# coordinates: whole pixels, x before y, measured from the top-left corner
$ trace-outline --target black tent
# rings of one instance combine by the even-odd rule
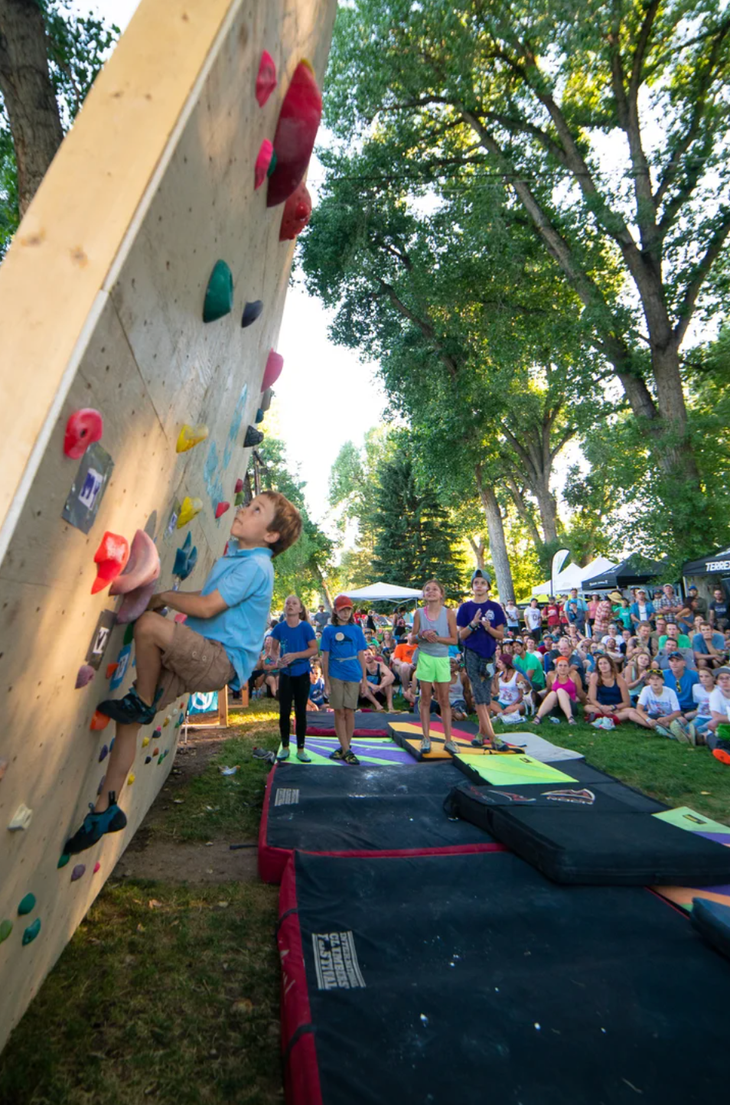
[[[655,579],[665,571],[665,562],[649,560],[635,553],[605,572],[591,578],[582,580],[580,588],[584,591],[607,590],[616,588],[620,590],[627,587],[649,582]]]
[[[682,575],[687,577],[718,573],[730,575],[730,547],[685,563],[682,568]]]

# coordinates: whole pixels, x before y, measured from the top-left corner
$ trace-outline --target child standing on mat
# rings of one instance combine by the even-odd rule
[[[260,653],[269,614],[274,578],[271,560],[297,541],[303,524],[298,510],[279,492],[265,491],[235,513],[225,553],[214,565],[199,593],[167,591],[154,595],[134,627],[137,678],[135,686],[121,699],[101,701],[97,709],[116,723],[116,737],[109,758],[104,785],[96,803],[77,832],[66,843],[63,854],[76,854],[94,845],[105,834],[123,829],[128,821],[117,802],[135,757],[139,727],[151,723],[158,712],[186,693],[220,690],[228,684],[236,691],[245,685]],[[189,615],[183,625],[156,612],[165,607]]]
[[[444,749],[452,754],[457,754],[458,748],[451,739],[451,709],[449,697],[449,686],[451,679],[451,668],[449,660],[449,645],[457,645],[458,633],[454,611],[444,607],[445,590],[438,580],[430,579],[423,587],[424,606],[416,611],[409,642],[418,646],[418,662],[415,674],[420,683],[420,714],[423,736],[420,747],[422,753],[431,752],[430,730],[431,702],[434,688],[440,709],[444,732]]]
[[[290,755],[290,713],[294,703],[297,746],[297,760],[307,764],[312,761],[305,748],[307,720],[306,713],[311,686],[310,673],[310,661],[318,652],[315,632],[308,620],[305,608],[298,596],[292,594],[286,597],[284,608],[284,620],[274,627],[270,635],[273,642],[273,653],[280,672],[279,683],[279,724],[282,749],[277,757],[278,761],[286,761]]]
[[[477,568],[472,577],[473,600],[463,603],[457,611],[456,620],[459,630],[459,636],[464,643],[466,671],[470,682],[479,723],[479,734],[471,743],[476,747],[482,747],[488,740],[495,748],[505,743],[495,737],[488,709],[491,699],[491,686],[495,668],[494,662],[497,643],[503,641],[506,621],[501,605],[489,600],[490,578],[487,573]]]
[[[331,624],[324,628],[320,644],[325,685],[325,692],[334,711],[335,730],[341,746],[329,756],[334,760],[341,760],[351,765],[356,765],[360,762],[351,749],[351,743],[359,695],[367,693],[367,682],[365,668],[366,641],[362,629],[353,620],[353,602],[345,595],[338,595],[334,602]]]

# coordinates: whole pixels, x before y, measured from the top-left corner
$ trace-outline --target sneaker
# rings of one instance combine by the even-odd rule
[[[311,757],[303,746],[297,750],[296,757],[300,762],[305,763],[311,763]]]
[[[690,722],[687,729],[688,734],[692,745],[697,746],[700,742],[700,735],[694,723]]]
[[[286,746],[276,755],[277,762],[283,762],[287,761],[290,757],[290,750],[288,746]]]
[[[264,760],[269,763],[272,764],[276,762],[276,756],[273,751],[257,747],[253,747],[252,754],[253,758]]]
[[[456,755],[459,753],[459,749],[457,745],[451,740],[444,742],[444,750],[448,752],[452,755]]]
[[[613,719],[608,717],[603,717],[603,724],[602,728],[605,730],[612,730],[616,727]]]
[[[522,720],[522,715],[516,712],[512,712],[514,713],[504,715],[500,715],[500,719],[505,725],[516,724],[520,724]]]
[[[420,753],[427,754],[431,752],[431,742],[430,737],[424,737],[420,744]]]
[[[342,758],[347,764],[354,765],[359,765],[360,761],[350,748],[345,752],[343,754]]]
[[[136,724],[145,725],[152,722],[157,712],[156,703],[162,692],[161,688],[155,697],[155,702],[151,705],[146,704],[138,695],[135,688],[131,688],[123,698],[116,700],[106,700],[98,704],[97,710],[114,721],[123,724]]]
[[[345,754],[342,748],[336,748],[329,756],[330,759],[336,761],[344,761],[345,757]]]
[[[677,739],[671,731],[665,727],[657,724],[655,727],[654,731],[659,734],[670,739],[676,740]]]
[[[109,796],[110,802],[108,809],[100,813],[95,812],[93,804],[89,804],[90,811],[86,816],[81,827],[64,845],[63,853],[67,855],[75,855],[93,846],[107,833],[121,831],[127,824],[126,816],[116,803],[116,795],[111,791]]]
[[[689,735],[679,721],[676,719],[670,723],[669,728],[671,732],[680,743],[692,743],[690,739]]]

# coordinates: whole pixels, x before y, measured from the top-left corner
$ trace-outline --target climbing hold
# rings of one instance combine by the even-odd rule
[[[103,775],[99,783],[97,791],[97,797],[101,794],[105,781],[106,776],[104,775]]]
[[[78,671],[75,683],[75,689],[81,689],[90,683],[93,679],[96,673],[94,668],[88,664],[83,664]]]
[[[113,750],[115,742],[115,738],[112,738],[112,739],[109,746],[110,752]]]
[[[183,613],[177,613],[174,618],[174,621],[179,624],[184,623],[187,619],[187,615]]]
[[[175,727],[178,728],[182,725],[185,719],[185,717],[184,713],[180,713],[180,714],[177,720],[176,725]]]
[[[134,621],[144,612],[153,593],[155,584],[160,574],[160,558],[155,544],[145,531],[138,529],[132,542],[128,563],[124,570],[111,584],[109,595],[123,594],[125,597],[116,616],[118,623],[125,624]]]
[[[215,518],[218,519],[219,518],[230,509],[230,503],[225,501],[221,501],[216,505],[215,514]]]
[[[97,577],[92,586],[90,593],[94,594],[104,589],[122,572],[127,563],[130,553],[129,544],[125,537],[106,531],[103,536],[102,540],[94,556],[94,561],[97,565]]]
[[[276,151],[274,150],[266,174],[269,179],[275,170],[277,163],[277,158]]]
[[[295,239],[305,228],[309,222],[312,210],[311,196],[306,185],[303,181],[288,199],[285,204],[280,227],[279,237],[280,241]]]
[[[322,112],[322,99],[311,64],[303,59],[296,68],[282,104],[273,143],[277,158],[276,168],[269,180],[267,200],[267,206],[272,207],[287,200],[303,179],[310,160]]]
[[[254,182],[254,189],[256,190],[263,184],[267,177],[274,151],[272,143],[267,139],[263,139],[255,161]]]
[[[255,419],[255,422],[257,425],[264,421],[265,416],[265,412],[260,408],[258,408]]]
[[[168,716],[166,716],[163,722],[163,728],[167,726],[169,723],[171,719],[169,714]]]
[[[119,666],[119,662],[113,662],[107,665],[105,676],[107,679],[111,679],[114,674]]]
[[[93,870],[93,874],[96,874],[100,869],[101,865],[99,861],[97,861],[94,866]]]
[[[237,494],[243,492],[244,488],[244,480],[240,478],[236,481],[234,492]]]
[[[0,943],[4,942],[12,932],[13,924],[9,919],[4,919],[0,924]]]
[[[82,457],[89,445],[100,440],[103,433],[103,420],[101,415],[96,409],[84,408],[71,414],[66,425],[64,440],[64,454],[71,459],[77,459]]]
[[[155,592],[156,580],[138,588],[125,595],[116,616],[118,624],[126,624],[135,622],[146,610],[152,596]]]
[[[148,755],[145,759],[145,764],[149,764],[151,762],[152,758],[152,756]]]
[[[283,368],[283,357],[272,349],[269,353],[262,383],[262,391],[265,391],[273,385],[279,377]],[[268,408],[262,406],[265,411]]]
[[[160,736],[162,731],[162,727],[158,726],[154,731],[153,735],[158,736]]]
[[[263,310],[263,302],[259,300],[245,303],[241,324],[242,328],[248,327],[259,318]]]
[[[70,859],[70,855],[65,853],[60,856],[57,865],[57,869],[60,869],[64,867],[69,863]]]
[[[203,506],[202,499],[185,496],[182,503],[176,526],[179,529],[187,524],[202,510]]]
[[[271,387],[263,390],[261,401],[261,409],[266,413],[270,408],[273,396],[273,391]]]
[[[148,746],[150,742],[150,738],[149,737],[145,737],[142,741],[142,746],[143,748]]]
[[[153,757],[155,757],[159,755],[159,748],[157,747],[156,746],[153,750],[153,754],[152,752]]]
[[[234,502],[237,507],[245,504],[246,501],[245,492],[241,492],[236,494]]]
[[[90,723],[89,729],[92,731],[100,731],[106,728],[109,722],[110,718],[97,710],[95,710]]]
[[[256,81],[255,93],[256,99],[260,107],[264,106],[277,84],[276,68],[275,63],[268,51],[264,50],[261,55],[260,63]]]
[[[22,941],[23,946],[27,945],[37,937],[41,927],[41,922],[38,917],[31,925],[26,928],[23,934]]]
[[[101,748],[98,759],[98,762],[102,762],[105,759],[109,752],[108,746],[105,744]]]
[[[17,909],[18,915],[27,915],[35,908],[36,902],[36,898],[34,894],[28,892],[21,900]]]
[[[7,769],[8,764],[7,760],[0,759],[0,782],[2,779]]]
[[[127,785],[132,786],[135,781],[136,777],[134,773],[130,773],[127,779]]]
[[[203,322],[208,323],[218,320],[232,311],[233,301],[233,279],[231,271],[226,262],[219,260],[215,265],[211,274],[206,291],[203,312]]]
[[[85,872],[86,868],[85,864],[78,864],[74,866],[71,875],[71,880],[72,882],[76,881],[82,877]]]
[[[176,451],[178,454],[190,450],[209,436],[209,430],[207,425],[203,424],[192,426],[188,424],[184,424],[181,429],[177,440]]]
[[[12,832],[24,831],[29,827],[32,817],[32,810],[22,803],[16,810],[8,826],[8,830]]]
[[[244,448],[254,447],[260,444],[264,439],[264,434],[253,426],[249,425],[246,432],[243,444]]]
[[[125,631],[123,638],[123,645],[125,646],[129,645],[133,642],[134,634],[134,625],[129,625]]]

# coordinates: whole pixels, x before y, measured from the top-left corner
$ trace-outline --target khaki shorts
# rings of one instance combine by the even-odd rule
[[[329,706],[334,709],[345,709],[356,710],[358,705],[359,694],[361,683],[340,680],[333,677],[330,681],[330,687]]]
[[[175,623],[172,644],[163,654],[161,671],[158,688],[162,687],[163,692],[156,709],[161,710],[185,693],[219,691],[237,676],[223,645],[219,642],[207,639],[180,623]]]

